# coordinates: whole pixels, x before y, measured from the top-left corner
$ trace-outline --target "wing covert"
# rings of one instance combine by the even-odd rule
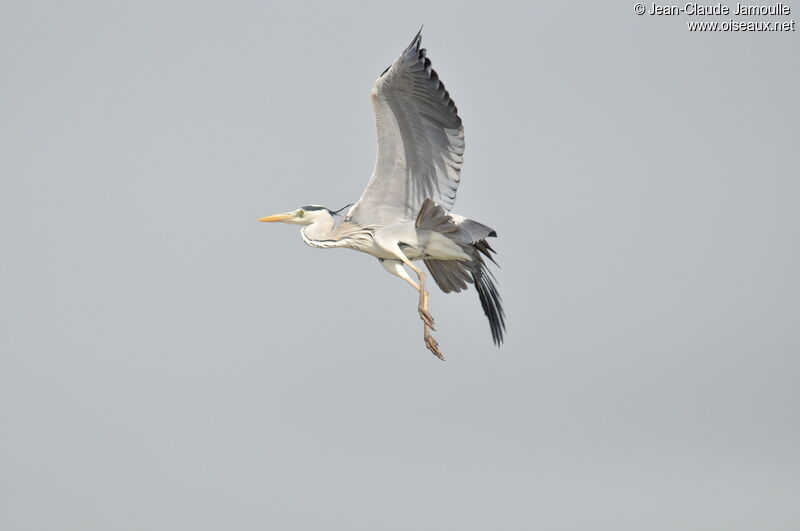
[[[434,70],[421,45],[421,29],[411,43],[394,63],[375,81],[372,91],[372,100],[376,119],[378,144],[376,162],[372,177],[358,202],[348,212],[347,217],[361,224],[385,225],[405,220],[413,221],[425,199],[430,198],[448,210],[453,208],[459,183],[464,149],[464,136],[462,123],[455,104]]]

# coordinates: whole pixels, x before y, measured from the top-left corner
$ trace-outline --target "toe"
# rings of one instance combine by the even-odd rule
[[[430,335],[425,335],[425,342],[428,349],[436,356],[440,359],[445,361],[445,357],[439,348],[436,340]]]

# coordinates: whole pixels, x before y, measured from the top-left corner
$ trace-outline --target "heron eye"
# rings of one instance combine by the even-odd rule
[[[301,209],[297,211],[297,216],[302,218],[304,216],[305,212],[303,209]]]

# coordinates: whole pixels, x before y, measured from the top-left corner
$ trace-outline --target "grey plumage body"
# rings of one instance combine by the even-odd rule
[[[444,359],[437,343],[430,334],[434,323],[428,311],[428,294],[425,288],[425,273],[412,262],[423,259],[438,286],[445,292],[459,292],[473,284],[478,292],[484,312],[489,320],[494,342],[499,345],[503,340],[505,317],[493,277],[484,259],[494,262],[493,251],[485,239],[496,236],[495,231],[488,226],[450,212],[455,202],[464,151],[464,131],[457,109],[421,47],[421,31],[402,54],[374,83],[372,93],[378,133],[378,153],[373,175],[359,200],[348,211],[344,219],[337,225],[333,212],[324,207],[309,206],[290,212],[260,219],[305,225],[301,232],[304,243],[319,248],[349,248],[375,256],[387,271],[411,284],[420,294],[419,312],[424,324],[425,344],[433,353]],[[418,284],[409,276],[405,265],[417,274]]]
[[[414,222],[404,222],[381,227],[366,227],[344,222],[327,230],[323,221],[308,226],[301,231],[303,241],[311,246],[321,248],[345,247],[369,254],[379,259],[396,259],[398,247],[409,260],[431,259],[468,260],[469,256],[463,252],[457,242],[434,230],[416,227]]]

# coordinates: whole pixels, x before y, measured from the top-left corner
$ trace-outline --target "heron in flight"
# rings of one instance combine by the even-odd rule
[[[406,49],[375,81],[371,95],[377,123],[377,158],[372,177],[358,200],[337,224],[335,216],[340,213],[318,205],[305,206],[288,212],[260,218],[261,222],[279,222],[302,225],[301,236],[306,245],[321,248],[349,248],[375,256],[388,272],[406,281],[419,293],[418,311],[423,323],[423,338],[428,349],[441,360],[445,357],[431,333],[435,321],[429,312],[429,297],[426,285],[426,273],[413,262],[422,260],[439,288],[446,293],[462,291],[473,283],[489,323],[494,344],[501,345],[505,329],[505,316],[492,272],[488,269],[486,259],[496,263],[492,255],[494,251],[486,239],[497,233],[486,225],[451,212],[455,202],[464,152],[464,131],[456,106],[434,70],[421,44],[421,29]],[[417,281],[411,277],[405,267],[414,272]]]

